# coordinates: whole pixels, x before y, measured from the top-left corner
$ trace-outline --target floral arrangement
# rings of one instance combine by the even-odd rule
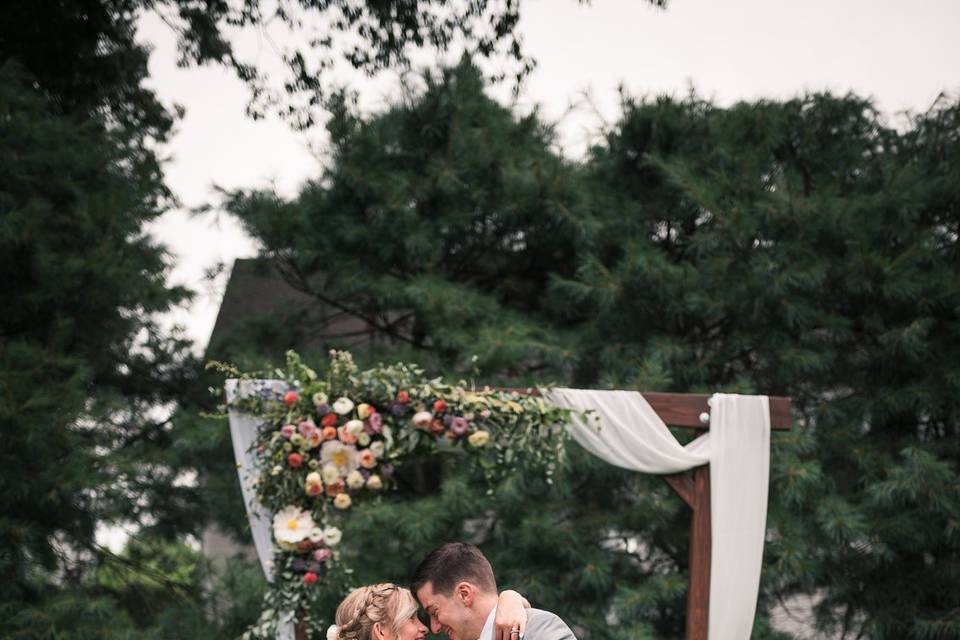
[[[262,374],[245,374],[226,364],[212,363],[213,367],[239,380],[240,390],[228,409],[250,412],[264,419],[254,444],[260,470],[255,482],[258,499],[273,515],[274,577],[260,621],[244,638],[273,637],[277,622],[297,616],[310,637],[322,637],[323,620],[310,614],[312,589],[320,580],[344,580],[346,570],[339,554],[342,531],[337,525],[355,505],[392,488],[395,468],[415,455],[460,450],[480,466],[491,483],[504,472],[521,466],[525,473],[542,473],[548,483],[564,455],[566,411],[546,404],[539,396],[506,391],[478,390],[426,378],[421,369],[405,363],[359,371],[348,351],[330,351],[330,363],[322,377],[292,352],[287,353],[287,368],[269,373],[276,380],[266,383]]]

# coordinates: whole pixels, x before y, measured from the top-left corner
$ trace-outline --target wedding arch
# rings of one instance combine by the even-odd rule
[[[252,534],[261,565],[272,586],[266,609],[273,617],[261,622],[261,635],[305,640],[310,620],[306,595],[328,565],[337,561],[340,530],[329,522],[349,510],[355,496],[386,489],[391,464],[424,447],[460,446],[471,456],[481,457],[491,475],[521,454],[549,476],[564,444],[555,425],[563,424],[574,441],[610,464],[638,472],[660,474],[692,510],[686,640],[745,640],[750,637],[756,606],[765,533],[771,429],[787,430],[791,423],[789,398],[724,394],[680,394],[572,389],[471,389],[426,378],[418,368],[403,364],[359,372],[347,352],[331,352],[330,372],[324,381],[290,352],[286,371],[276,370],[272,379],[247,376],[228,379],[225,388],[232,440]],[[705,433],[684,447],[671,434],[667,426],[693,428]],[[221,365],[228,376],[242,373]]]

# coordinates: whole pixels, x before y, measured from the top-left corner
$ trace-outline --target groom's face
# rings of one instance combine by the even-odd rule
[[[463,635],[468,625],[470,612],[462,600],[456,596],[456,589],[450,596],[434,592],[432,582],[427,582],[417,592],[417,597],[429,617],[431,633],[445,633],[450,640],[474,640]]]

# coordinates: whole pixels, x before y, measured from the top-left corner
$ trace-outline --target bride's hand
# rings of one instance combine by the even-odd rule
[[[495,619],[494,640],[519,640],[524,637],[527,620],[526,608],[530,607],[530,603],[517,591],[507,590],[501,593],[499,597]],[[511,634],[511,630],[519,629],[519,635],[515,632]]]

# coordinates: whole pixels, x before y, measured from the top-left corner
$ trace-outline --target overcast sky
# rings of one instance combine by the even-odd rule
[[[563,150],[576,158],[602,121],[617,120],[617,87],[622,84],[634,95],[685,94],[690,86],[724,106],[741,99],[787,98],[809,91],[855,92],[872,98],[893,124],[902,123],[901,111],[924,111],[943,90],[955,96],[960,90],[960,1],[944,0],[908,3],[885,0],[729,0],[725,2],[673,0],[664,12],[638,0],[596,0],[584,7],[575,0],[524,0],[520,26],[527,52],[538,60],[539,66],[525,84],[520,109],[537,104],[546,118],[558,121]],[[318,175],[323,148],[323,135],[295,133],[276,119],[254,122],[244,117],[247,90],[220,68],[176,69],[173,37],[159,21],[149,17],[142,22],[140,38],[155,45],[150,64],[151,82],[163,101],[182,104],[188,112],[165,150],[167,183],[188,209],[213,200],[212,186],[247,188],[273,185],[283,196],[292,196],[303,181]],[[196,301],[170,318],[184,325],[202,352],[212,330],[225,280],[223,276],[210,287],[203,283],[203,272],[219,262],[231,263],[234,258],[255,255],[256,247],[230,219],[196,219],[179,210],[164,215],[150,231],[171,249],[175,267],[170,279],[199,290]],[[359,85],[364,110],[377,110],[397,91],[395,74]],[[276,55],[260,41],[248,45],[260,64],[271,65]],[[570,102],[582,104],[586,92],[596,110],[582,107],[568,114]]]

